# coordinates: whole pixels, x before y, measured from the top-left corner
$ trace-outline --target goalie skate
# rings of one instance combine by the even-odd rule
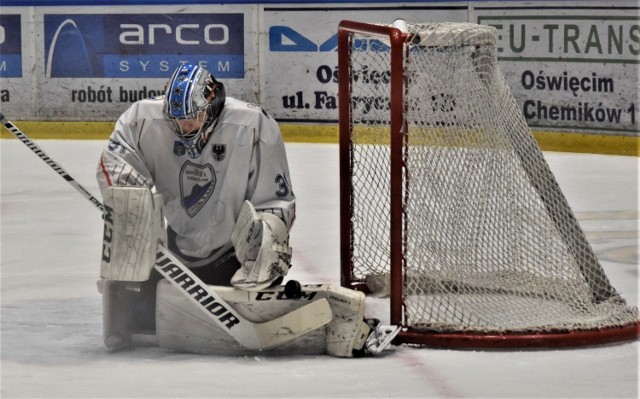
[[[377,319],[368,319],[364,321],[371,327],[371,331],[366,341],[362,350],[358,351],[354,351],[354,356],[357,357],[369,355],[378,355],[388,347],[400,331],[401,327],[393,325],[384,325]]]

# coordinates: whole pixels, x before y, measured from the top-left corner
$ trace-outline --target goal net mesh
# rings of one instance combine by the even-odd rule
[[[547,164],[497,66],[496,31],[490,27],[464,23],[408,24],[409,35],[404,47],[404,70],[403,221],[403,291],[404,325],[430,331],[523,332],[556,331],[610,327],[638,322],[637,309],[629,307],[612,287]],[[351,243],[352,281],[367,281],[375,288],[389,276],[390,194],[390,39],[354,32],[350,45],[351,155]]]

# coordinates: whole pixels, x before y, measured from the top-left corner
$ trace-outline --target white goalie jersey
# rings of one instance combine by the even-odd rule
[[[227,97],[223,110],[214,125],[208,141],[197,158],[190,158],[182,141],[171,131],[163,117],[163,97],[138,101],[120,117],[99,162],[97,176],[102,193],[110,186],[146,186],[163,195],[165,217],[168,224],[170,245],[177,249],[177,254],[190,267],[201,266],[215,259],[232,248],[231,235],[244,201],[249,200],[257,211],[275,213],[290,229],[295,216],[295,197],[292,189],[284,144],[276,121],[258,106]]]

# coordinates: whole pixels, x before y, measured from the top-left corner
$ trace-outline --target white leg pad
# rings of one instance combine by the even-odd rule
[[[327,354],[338,357],[353,357],[352,353],[354,348],[358,349],[362,348],[371,329],[364,321],[365,301],[365,297],[364,293],[341,287],[331,287],[327,292],[327,298],[333,313],[333,319],[327,326],[327,335],[326,340]]]
[[[148,279],[149,274],[155,263],[157,243],[165,241],[165,234],[163,225],[162,198],[161,194],[153,194],[149,189],[141,187],[108,187],[104,194],[104,223],[103,246],[100,275],[103,279],[126,281],[144,281]]]
[[[131,345],[131,341],[133,318],[133,304],[131,300],[133,293],[126,284],[136,284],[109,280],[100,280],[102,288],[103,310],[103,337],[105,345],[109,350],[115,351],[127,347]]]
[[[255,355],[257,351],[248,349],[239,344],[235,339],[215,323],[180,291],[164,279],[158,283],[156,314],[156,333],[159,346],[182,352],[225,355]],[[239,314],[249,320],[257,323],[272,320],[319,299],[324,298],[325,286],[317,286],[317,289],[308,289],[302,298],[294,300],[285,297],[282,287],[259,291],[246,291],[228,287],[214,286],[213,289]],[[326,328],[322,327],[268,351],[272,354],[325,354],[325,344]]]

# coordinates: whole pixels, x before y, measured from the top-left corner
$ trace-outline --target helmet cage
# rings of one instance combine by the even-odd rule
[[[210,113],[209,111],[210,105],[206,105],[205,107],[181,118],[166,116],[165,114],[165,120],[173,132],[183,141],[193,141],[202,135],[208,125],[207,120]],[[186,129],[184,128],[192,125],[197,125],[198,129]],[[191,121],[191,124],[185,122]]]
[[[197,157],[204,144],[204,133],[213,122],[215,118],[211,109],[209,97],[214,87],[215,80],[207,70],[197,66],[185,65],[175,71],[166,90],[163,112],[164,118],[169,127],[180,139],[187,148],[192,156]],[[183,131],[184,123],[180,121],[193,120],[194,124],[200,122],[199,128]]]

